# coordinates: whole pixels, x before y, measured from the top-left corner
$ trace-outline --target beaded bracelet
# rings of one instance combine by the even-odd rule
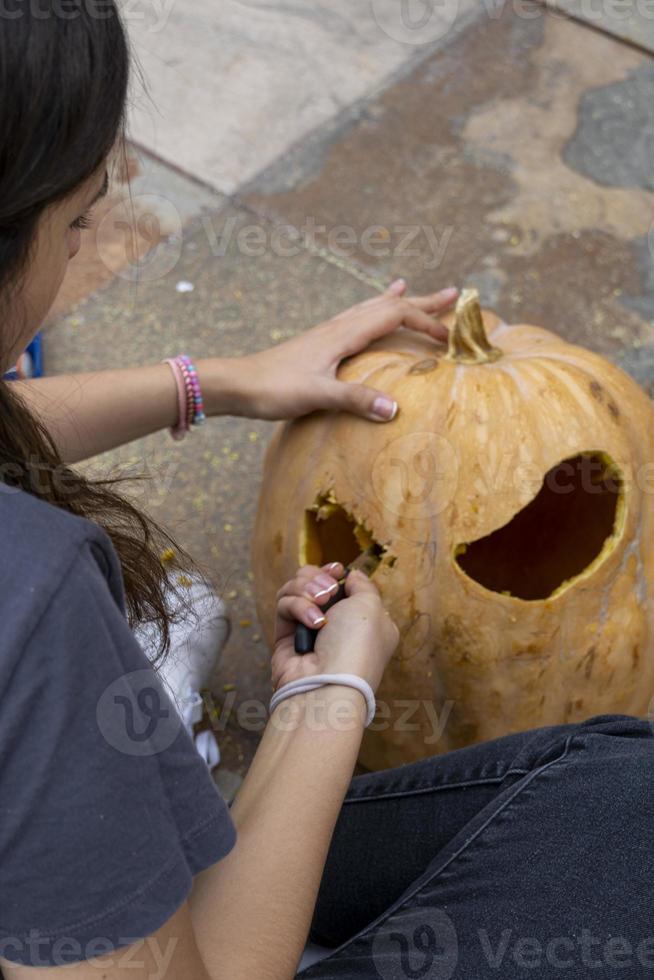
[[[206,421],[202,393],[196,369],[190,359],[185,355],[180,355],[174,358],[168,358],[164,360],[171,368],[176,384],[178,399],[178,420],[176,425],[170,428],[171,436],[176,440],[183,439],[192,425],[200,425]]]
[[[177,360],[177,365],[181,374],[185,392],[185,399],[184,412],[185,426],[187,430],[193,422],[195,411],[195,405],[193,389],[190,376],[185,364],[181,360]]]
[[[167,363],[171,368],[176,385],[178,401],[178,420],[177,424],[169,429],[172,438],[178,441],[184,438],[188,430],[187,406],[188,400],[184,377],[180,367],[175,358],[167,358],[161,363]]]
[[[202,393],[196,369],[190,359],[185,355],[181,354],[176,358],[187,381],[187,393],[190,385],[190,396],[191,394],[190,406],[192,413],[190,419],[190,424],[195,425],[203,424],[206,420],[203,401]]]

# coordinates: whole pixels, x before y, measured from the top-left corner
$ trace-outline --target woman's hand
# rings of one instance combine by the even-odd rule
[[[385,293],[361,303],[285,343],[251,355],[220,362],[210,359],[197,363],[208,414],[236,414],[254,418],[273,420],[294,418],[317,410],[346,411],[374,421],[388,421],[394,418],[398,407],[394,400],[382,392],[365,385],[342,382],[336,379],[337,368],[342,360],[363,350],[374,341],[402,326],[422,333],[442,342],[447,336],[447,329],[436,318],[451,307],[459,293],[452,288],[422,297],[403,298],[407,283],[398,279]]]
[[[321,567],[305,566],[279,591],[274,652],[272,660],[272,681],[274,690],[293,680],[321,673],[353,673],[364,679],[376,691],[386,666],[399,643],[399,630],[384,609],[376,586],[361,571],[352,571],[345,581],[346,598],[335,604],[325,615],[321,609],[338,589],[338,580],[344,573],[344,567],[337,562]],[[319,630],[314,653],[299,655],[294,652],[294,632],[298,622]]]

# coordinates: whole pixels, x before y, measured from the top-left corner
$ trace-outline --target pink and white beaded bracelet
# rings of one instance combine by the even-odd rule
[[[178,420],[176,425],[170,429],[171,436],[176,440],[182,440],[192,425],[200,425],[206,421],[202,393],[196,369],[188,356],[181,354],[174,358],[168,358],[163,361],[171,367],[176,383],[178,399]]]

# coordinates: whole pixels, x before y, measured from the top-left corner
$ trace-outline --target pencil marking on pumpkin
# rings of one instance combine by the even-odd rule
[[[405,663],[421,653],[430,637],[432,620],[430,613],[416,611],[409,622],[401,632],[401,647],[398,653],[398,660]],[[411,651],[407,650],[410,645]]]
[[[584,675],[586,679],[590,679],[596,655],[596,646],[591,646],[586,653],[580,662],[577,669],[584,665]]]

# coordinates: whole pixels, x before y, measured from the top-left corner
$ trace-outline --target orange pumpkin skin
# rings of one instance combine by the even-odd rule
[[[654,406],[633,380],[595,353],[568,344],[555,334],[531,325],[508,326],[485,311],[483,321],[491,343],[502,355],[481,363],[449,358],[441,345],[408,331],[399,331],[342,365],[341,379],[364,382],[391,394],[401,406],[393,423],[375,424],[343,414],[321,413],[278,427],[267,452],[252,554],[259,614],[270,644],[277,588],[307,559],[341,560],[342,536],[318,550],[306,527],[321,528],[317,507],[330,512],[330,501],[358,523],[361,545],[369,533],[383,551],[374,577],[386,607],[399,626],[402,640],[378,691],[378,719],[365,734],[359,761],[370,770],[404,763],[534,726],[570,722],[603,712],[646,714],[654,689],[651,585],[654,583]],[[546,474],[555,474],[555,489],[543,498],[556,518],[534,514],[527,534],[515,533],[509,547],[521,553],[519,570],[511,569],[510,552],[484,566],[483,575],[506,577],[515,587],[506,590],[480,581],[462,566],[468,553],[463,548],[510,524],[538,494]],[[565,459],[580,469],[607,461],[607,472],[587,480],[584,491],[555,490],[568,470],[557,468]],[[592,552],[592,559],[558,583],[555,574],[588,556],[576,541],[581,528],[590,542],[610,517],[609,537]],[[602,519],[595,510],[592,479],[601,481]],[[609,471],[615,477],[612,502],[602,482]],[[566,516],[566,492],[576,494],[572,517]],[[535,590],[536,598],[517,597],[524,587]],[[529,559],[531,533],[538,545]],[[562,555],[557,566],[549,552]]]

